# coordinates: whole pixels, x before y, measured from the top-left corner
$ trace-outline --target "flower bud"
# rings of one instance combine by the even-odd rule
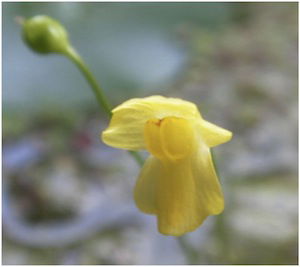
[[[23,28],[23,36],[24,40],[29,47],[34,51],[40,53],[65,53],[70,46],[67,33],[63,26],[57,21],[47,16],[43,15],[38,15],[40,16],[35,16],[24,21]]]

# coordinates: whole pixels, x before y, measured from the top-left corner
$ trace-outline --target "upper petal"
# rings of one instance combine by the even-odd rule
[[[197,121],[196,126],[199,132],[201,138],[209,147],[213,147],[229,141],[232,137],[232,133],[229,131],[205,120],[201,119],[200,119],[198,120]]]
[[[175,98],[167,98],[160,96],[150,96],[152,97],[140,98],[135,98],[127,101],[117,107],[112,111],[113,115],[109,126],[102,134],[102,140],[107,144],[114,147],[130,150],[136,150],[145,149],[144,132],[145,123],[150,119],[156,118],[161,119],[165,117],[171,116],[188,119],[195,119],[202,118],[197,108],[193,103]]]

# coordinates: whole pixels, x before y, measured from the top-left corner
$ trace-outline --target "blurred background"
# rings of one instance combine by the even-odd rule
[[[3,78],[2,82],[3,156],[2,216],[3,228],[2,259],[5,264],[297,264],[298,238],[298,141],[298,65],[298,7],[297,3],[66,3],[15,3],[2,3],[3,18],[2,39]],[[157,234],[155,217],[140,213],[134,205],[132,191],[140,168],[126,152],[105,146],[98,137],[108,123],[107,117],[99,109],[91,90],[74,65],[64,57],[57,55],[40,56],[28,49],[22,41],[20,27],[14,20],[16,16],[29,17],[40,14],[49,15],[62,22],[68,31],[72,43],[89,65],[114,106],[132,97],[141,97],[157,94],[182,98],[196,103],[205,119],[232,131],[234,135],[232,141],[214,149],[227,206],[221,216],[210,216],[198,230],[185,236],[183,241]]]

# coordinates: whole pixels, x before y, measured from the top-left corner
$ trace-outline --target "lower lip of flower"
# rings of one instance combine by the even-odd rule
[[[182,118],[176,117],[166,117],[162,119],[151,119],[146,122],[144,130],[144,137],[147,149],[150,153],[159,159],[163,161],[176,161],[181,160],[185,158],[192,153],[196,141],[193,127],[191,123],[187,120]]]

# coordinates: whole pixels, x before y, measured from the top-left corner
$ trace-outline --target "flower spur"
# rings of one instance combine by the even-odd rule
[[[127,101],[117,107],[112,111],[113,115],[108,128],[102,134],[102,139],[106,144],[117,148],[136,151],[146,149],[151,154],[145,163],[141,171],[134,190],[134,197],[137,207],[145,213],[157,215],[159,233],[167,235],[179,236],[194,230],[201,225],[207,216],[220,214],[224,208],[224,201],[222,191],[213,164],[210,151],[210,147],[224,143],[230,140],[232,136],[231,132],[208,122],[203,119],[196,106],[190,102],[175,98],[167,98],[160,96],[153,96],[144,98],[135,98]]]

